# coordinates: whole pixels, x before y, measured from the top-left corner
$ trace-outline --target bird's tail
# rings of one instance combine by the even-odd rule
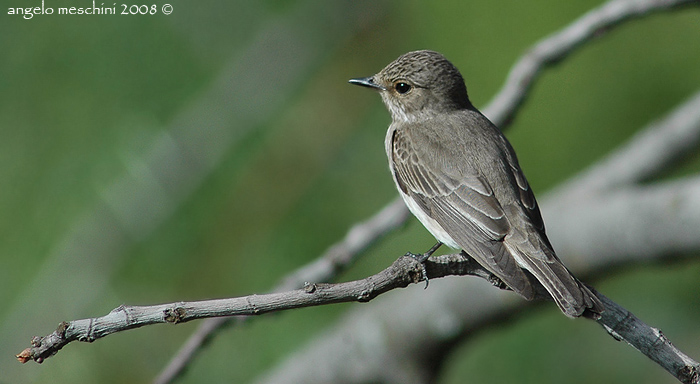
[[[573,318],[582,316],[597,319],[604,310],[604,305],[591,289],[574,277],[555,255],[546,258],[542,258],[523,255],[520,250],[511,248],[516,260],[541,283],[565,315]]]

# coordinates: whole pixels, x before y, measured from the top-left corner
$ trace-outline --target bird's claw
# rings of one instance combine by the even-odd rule
[[[425,288],[423,289],[427,289],[429,284],[429,280],[425,264],[426,262],[432,255],[442,244],[441,242],[437,242],[434,246],[425,253],[421,254],[415,254],[411,252],[406,252],[405,256],[411,257],[420,263],[421,267],[422,276],[426,283]]]
[[[416,260],[420,264],[421,268],[421,275],[422,279],[426,282],[424,289],[427,289],[429,284],[429,280],[426,268],[425,263],[431,255],[427,253],[423,254],[416,254],[411,252],[407,252],[404,256],[410,257]]]

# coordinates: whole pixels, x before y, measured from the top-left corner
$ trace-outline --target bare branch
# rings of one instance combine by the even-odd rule
[[[205,319],[186,341],[153,381],[153,384],[164,384],[172,382],[183,373],[185,369],[200,351],[207,342],[213,339],[216,334],[232,321],[236,320],[241,322],[245,321],[248,317],[238,317],[234,318],[226,317],[218,317],[216,318]]]
[[[523,56],[515,65],[510,72],[504,86],[487,108],[483,111],[497,126],[502,127],[512,121],[516,113],[528,94],[532,86],[542,70],[549,65],[555,64],[566,57],[582,44],[600,36],[626,21],[644,16],[654,12],[674,9],[693,4],[697,4],[697,0],[612,0],[590,11],[565,28],[540,41]]]
[[[322,256],[287,276],[275,290],[281,291],[297,288],[310,281],[319,282],[326,282],[332,280],[338,273],[343,271],[352,264],[360,254],[371,245],[389,233],[403,225],[410,215],[402,200],[397,199],[387,205],[373,216],[352,226],[343,240],[331,246]]]
[[[700,224],[700,175],[677,180],[622,189],[584,199],[566,205],[547,199],[543,200],[542,209],[548,229],[548,234],[558,252],[563,258],[567,255],[578,255],[578,259],[566,260],[566,264],[572,269],[579,262],[579,268],[593,267],[603,262],[606,266],[628,262],[631,254],[638,261],[653,259],[660,255],[677,254],[700,250],[700,238],[698,231]]]
[[[22,362],[33,360],[40,363],[57,352],[67,344],[75,340],[91,342],[110,334],[156,323],[180,323],[202,318],[243,315],[248,316],[283,310],[351,301],[366,302],[385,292],[423,281],[423,268],[413,257],[403,256],[386,269],[365,279],[337,284],[308,284],[302,289],[285,292],[226,299],[175,303],[152,306],[120,306],[103,317],[64,322],[52,333],[46,336],[33,338],[31,346],[16,356]],[[606,310],[598,321],[616,339],[625,341],[652,359],[684,383],[700,383],[700,364],[685,355],[666,339],[659,330],[648,326],[628,311],[602,295],[598,294],[605,304]],[[503,283],[471,258],[463,254],[452,254],[431,258],[426,264],[425,274],[432,279],[452,275],[472,275],[482,277],[492,284],[504,288]],[[552,299],[534,277],[531,281],[537,289],[537,299]]]
[[[641,352],[662,367],[682,383],[691,384],[700,383],[700,364],[689,357],[676,348],[662,333],[659,329],[648,326],[631,313],[601,294],[597,293],[598,297],[603,301],[606,309],[598,321],[612,336],[619,340],[623,340],[633,347]]]
[[[424,278],[422,265],[414,257],[402,256],[386,269],[376,274],[360,280],[334,284],[317,283],[306,284],[304,288],[283,292],[232,298],[190,302],[184,302],[147,306],[119,306],[103,317],[61,322],[55,332],[43,337],[33,337],[31,346],[16,356],[23,363],[32,360],[41,363],[47,358],[52,356],[69,343],[75,341],[91,342],[111,334],[148,325],[166,323],[177,324],[199,319],[228,316],[251,316],[284,310],[352,301],[367,302],[379,295],[392,289],[405,287],[412,283],[422,282]],[[433,279],[455,274],[459,275],[472,274],[497,282],[497,279],[470,258],[456,254],[441,257],[426,263],[426,272],[428,277]]]
[[[375,215],[364,221],[356,224],[349,230],[344,239],[333,245],[317,259],[286,276],[279,285],[274,288],[272,292],[282,292],[302,288],[306,282],[328,282],[352,264],[362,251],[384,236],[405,223],[409,213],[401,199],[397,199],[386,206]],[[247,317],[226,318],[220,317],[205,320],[188,339],[155,379],[153,384],[163,384],[171,382],[184,371],[184,369],[207,341],[211,339],[216,332],[234,320],[240,322],[245,321]]]
[[[377,301],[349,312],[338,325],[289,358],[258,381],[259,383],[312,382],[319,377],[328,382],[362,383],[380,381],[389,383],[430,382],[434,373],[429,363],[451,346],[461,337],[479,332],[484,326],[518,313],[528,303],[513,295],[506,295],[472,279],[444,279],[432,283],[429,290],[414,291],[410,289],[381,297]],[[677,181],[671,181],[641,188],[631,188],[611,194],[597,195],[595,199],[583,200],[556,215],[551,238],[558,250],[579,256],[565,261],[576,275],[607,271],[611,262],[619,265],[668,256],[669,252],[700,250],[700,239],[693,230],[700,227],[700,176]],[[659,331],[643,323],[624,309],[599,294],[607,309],[598,322],[656,362],[684,383],[698,383],[698,365],[660,336]],[[560,237],[573,232],[577,241],[574,248],[565,246],[573,239]],[[591,235],[577,227],[577,223],[595,229]],[[543,208],[548,207],[548,200],[543,200]],[[355,355],[358,350],[366,351],[360,356]],[[665,237],[664,233],[679,234]],[[607,220],[613,220],[611,225],[605,224]],[[366,345],[374,345],[367,351]]]
[[[639,132],[623,146],[617,149],[611,154],[584,172],[560,186],[552,193],[565,204],[578,199],[588,197],[592,194],[646,180],[658,174],[666,168],[674,161],[692,151],[696,151],[700,140],[700,92],[696,92],[684,103],[677,107],[661,120],[654,122]]]

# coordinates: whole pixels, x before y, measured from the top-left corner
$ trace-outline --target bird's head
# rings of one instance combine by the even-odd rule
[[[394,121],[412,121],[457,109],[471,108],[463,78],[457,68],[439,53],[427,50],[408,52],[397,58],[378,73],[371,77],[351,79],[349,83],[368,87],[378,90]]]

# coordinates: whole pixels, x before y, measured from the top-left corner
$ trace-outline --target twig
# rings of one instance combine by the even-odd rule
[[[39,363],[54,355],[67,344],[74,341],[91,342],[111,334],[153,324],[168,323],[175,324],[206,318],[228,316],[250,316],[291,309],[353,301],[366,302],[387,291],[423,281],[422,266],[412,257],[402,256],[386,269],[376,274],[360,280],[334,284],[317,283],[307,284],[304,288],[290,291],[233,298],[188,302],[182,302],[148,306],[119,306],[105,316],[60,323],[57,329],[48,336],[32,338],[31,346],[16,356],[23,363],[33,360]],[[469,258],[451,254],[451,258],[443,256],[439,262],[428,262],[426,266],[429,279],[458,274],[471,274],[488,277],[488,272],[484,273],[483,268]]]
[[[598,321],[610,334],[618,340],[622,340],[641,352],[662,367],[682,383],[695,384],[700,383],[700,364],[689,357],[676,348],[662,333],[659,329],[648,326],[631,313],[608,298],[596,292],[597,296],[602,300],[606,309]]]
[[[511,70],[503,87],[490,104],[483,111],[497,126],[501,127],[513,120],[515,114],[529,93],[532,86],[542,70],[549,65],[555,64],[566,57],[582,44],[600,36],[626,21],[644,16],[654,12],[676,9],[687,5],[698,4],[698,0],[612,0],[590,11],[565,28],[540,41],[523,56]]]

